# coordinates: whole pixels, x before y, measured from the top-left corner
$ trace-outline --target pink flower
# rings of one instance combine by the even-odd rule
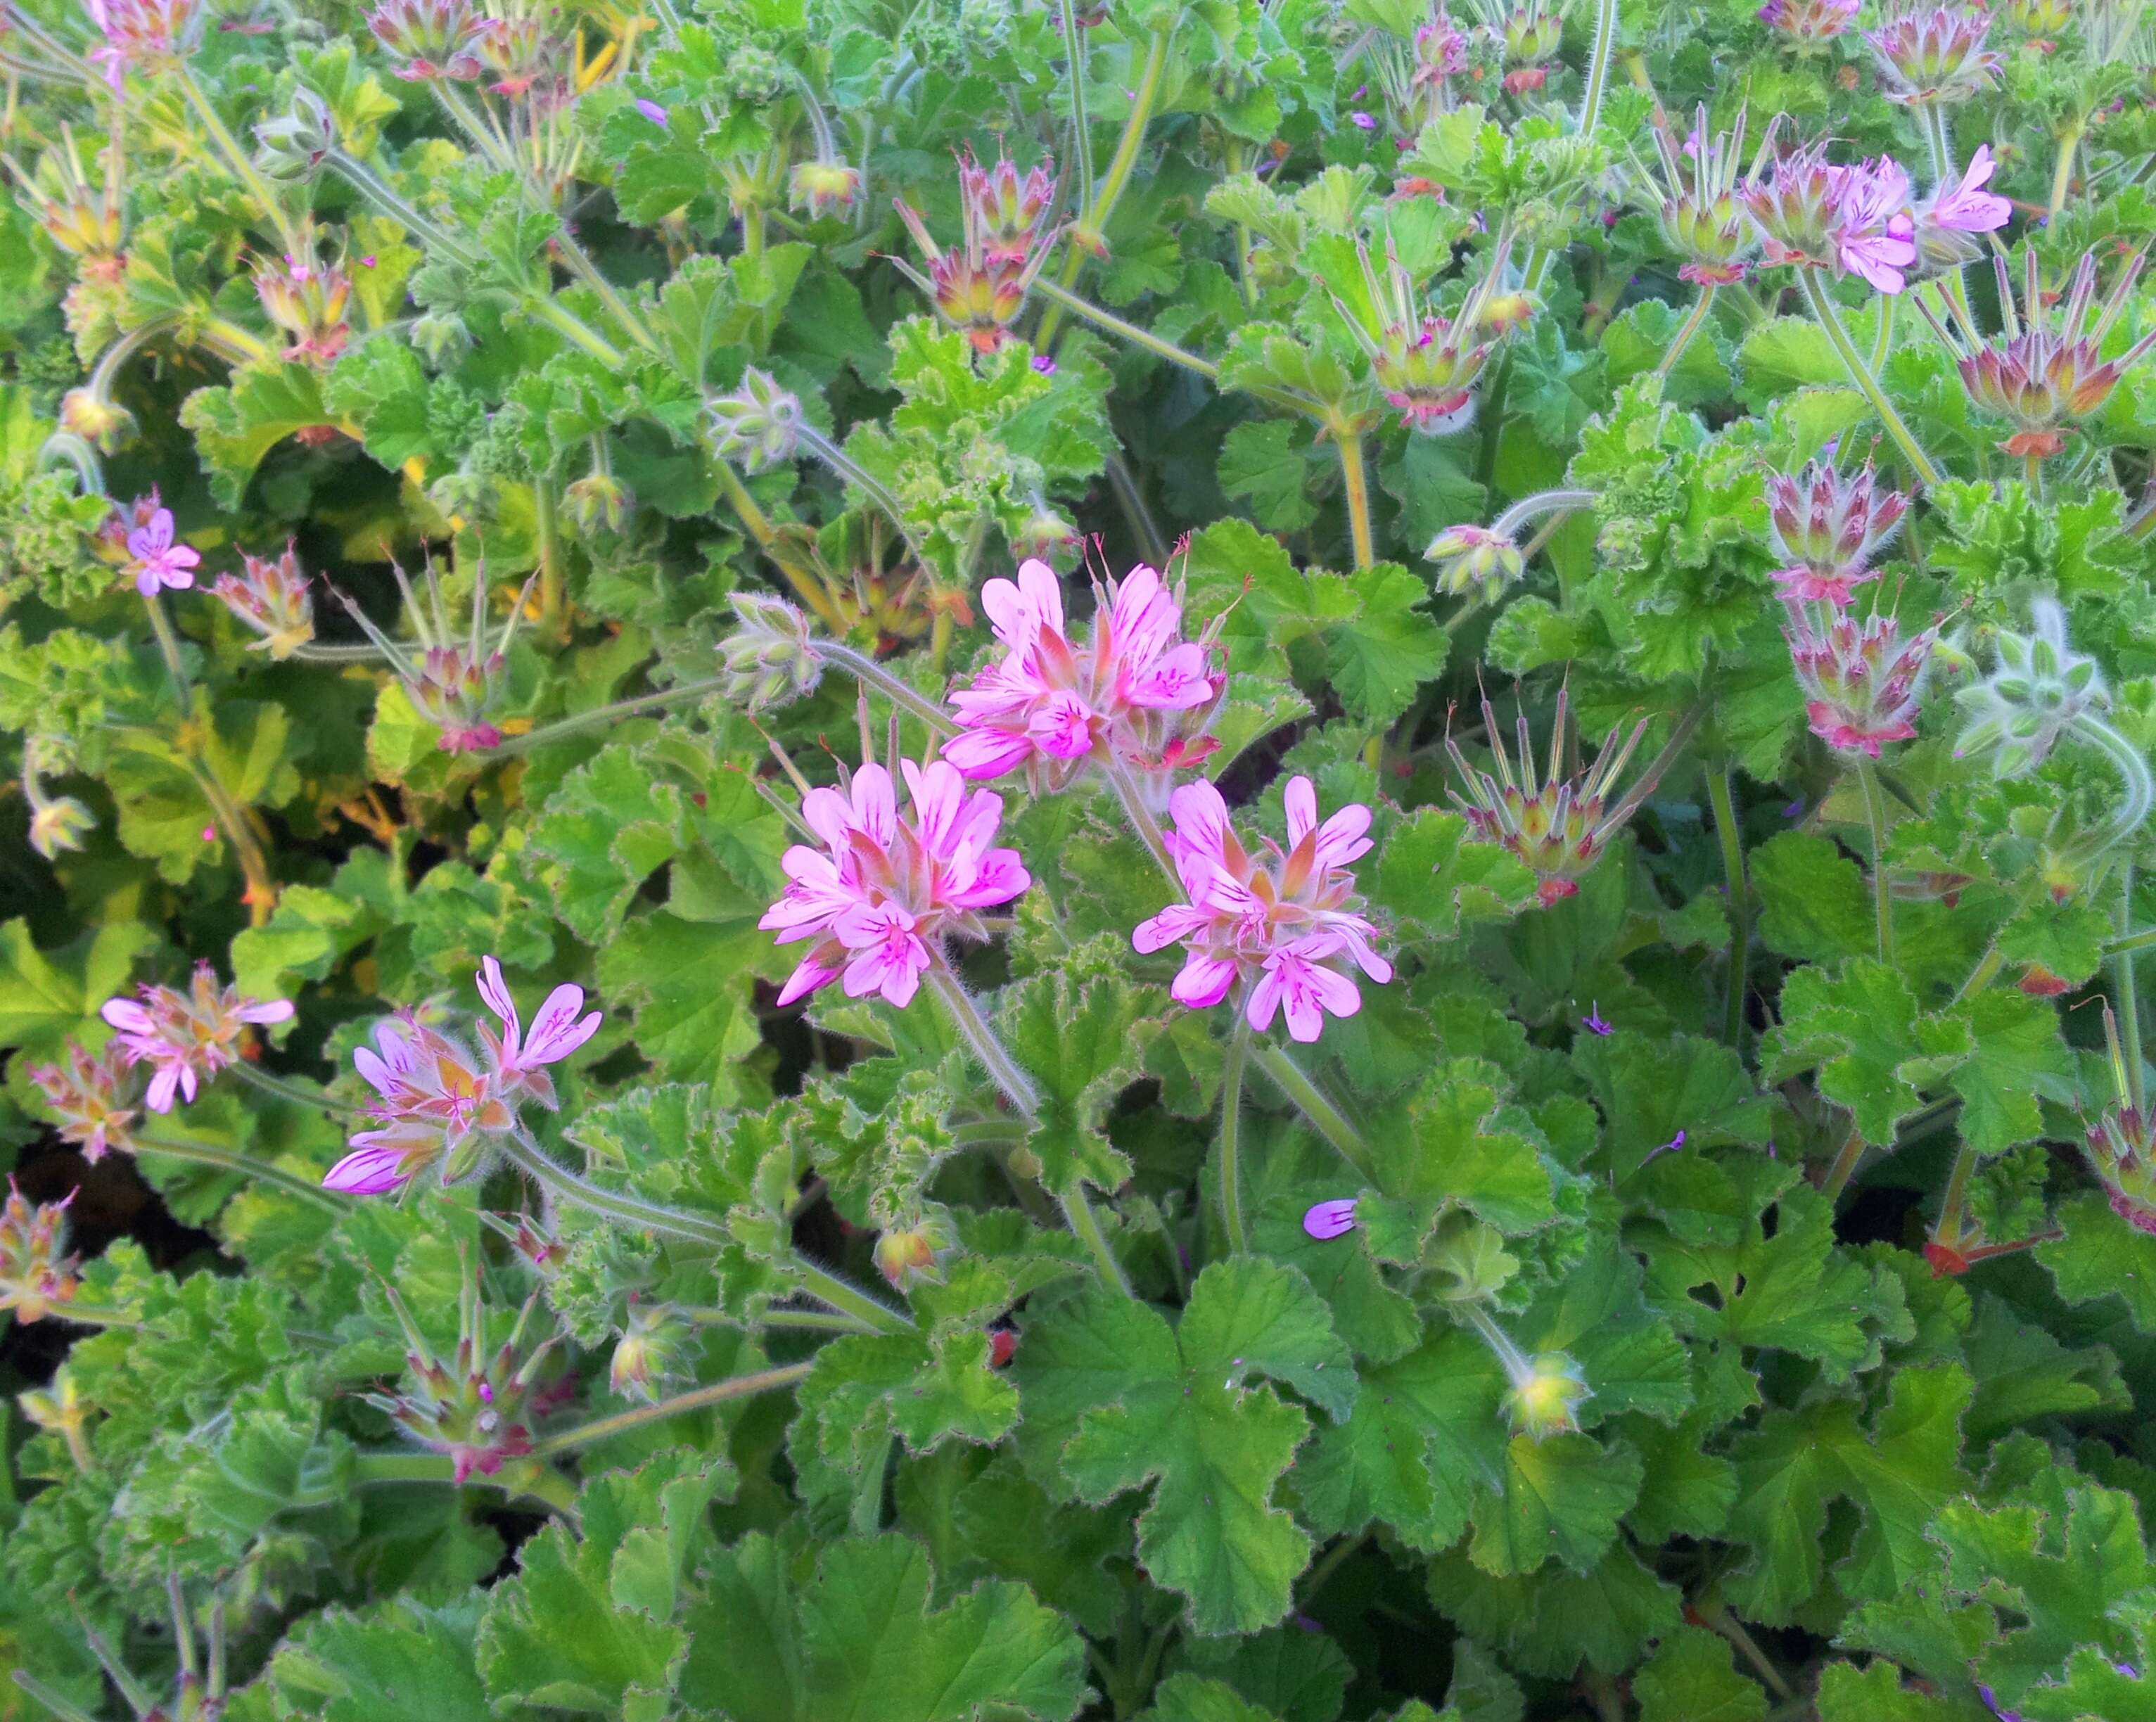
[[[169,59],[179,50],[191,33],[198,0],[85,0],[92,23],[104,39],[86,55],[91,62],[103,64],[110,87],[119,91],[130,66]]]
[[[174,542],[174,519],[169,510],[157,506],[146,522],[130,531],[126,542],[127,553],[134,563],[133,572],[137,591],[146,598],[155,597],[162,587],[183,590],[194,585],[192,569],[199,564],[201,556],[191,547]]]
[[[1263,1032],[1284,1011],[1290,1036],[1303,1043],[1317,1040],[1327,1014],[1346,1018],[1359,1010],[1360,992],[1348,970],[1351,964],[1375,984],[1390,981],[1393,968],[1371,948],[1373,923],[1346,907],[1354,890],[1348,865],[1368,851],[1369,809],[1353,803],[1319,825],[1311,780],[1297,775],[1285,788],[1288,847],[1266,843],[1267,858],[1251,856],[1234,834],[1219,792],[1204,781],[1182,786],[1170,799],[1174,829],[1167,840],[1188,900],[1140,924],[1132,934],[1134,948],[1147,954],[1178,942],[1186,948],[1185,962],[1170,991],[1186,1007],[1204,1010],[1220,1002],[1240,979],[1250,986],[1244,1014],[1252,1027]]]
[[[1357,1201],[1353,1199],[1337,1199],[1318,1202],[1309,1208],[1303,1216],[1302,1225],[1306,1234],[1314,1239],[1325,1241],[1336,1238],[1353,1229],[1356,1222]]]
[[[1004,653],[951,697],[963,733],[945,746],[942,756],[970,779],[987,779],[1042,761],[1053,780],[1066,783],[1087,760],[1136,763],[1153,769],[1197,762],[1213,750],[1202,732],[1226,684],[1215,668],[1212,635],[1185,641],[1180,600],[1152,568],[1139,565],[1124,580],[1096,587],[1097,605],[1090,638],[1075,642],[1065,619],[1060,583],[1046,563],[1024,563],[1016,582],[990,580],[981,598]]]
[[[1844,34],[1856,21],[1861,9],[1861,0],[1767,0],[1757,14],[1768,27],[1810,49]]]
[[[1955,268],[1977,259],[1982,249],[1970,236],[1993,232],[2005,225],[2012,215],[2010,201],[1984,190],[1996,167],[1989,144],[1979,146],[1958,184],[1942,184],[1916,214],[1916,242],[1925,263],[1938,268]]]
[[[1770,532],[1775,547],[1791,564],[1772,573],[1784,599],[1846,606],[1855,587],[1876,577],[1869,563],[1892,538],[1909,505],[1906,494],[1877,488],[1872,462],[1845,473],[1830,459],[1810,462],[1796,475],[1771,475],[1766,482]]]
[[[901,762],[911,804],[911,818],[900,817],[890,773],[876,763],[863,764],[845,791],[819,787],[803,799],[802,815],[822,841],[822,849],[795,845],[781,860],[789,883],[758,924],[785,943],[804,938],[815,940],[785,985],[778,1002],[786,1005],[837,979],[851,998],[878,994],[896,1007],[913,998],[923,974],[942,959],[942,940],[947,933],[986,938],[979,911],[1019,897],[1032,882],[1014,850],[991,846],[1001,820],[1003,799],[991,791],[968,792],[958,770],[945,758],[925,765]]]
[[[258,1001],[241,995],[234,987],[220,987],[208,963],[198,964],[187,995],[164,986],[142,987],[139,1001],[118,998],[107,1001],[100,1014],[118,1032],[116,1043],[129,1065],[148,1062],[154,1069],[145,1098],[151,1111],[169,1113],[177,1097],[190,1103],[198,1097],[199,1078],[213,1076],[235,1061],[239,1041],[248,1025],[271,1025],[291,1019],[295,1007],[287,1000]]]
[[[1879,290],[1898,294],[1907,284],[1903,271],[1917,260],[1907,173],[1887,157],[1850,167],[1827,162],[1822,145],[1794,152],[1777,163],[1769,179],[1748,181],[1740,193],[1747,211],[1761,234],[1766,261],[1772,265],[1794,265],[1858,274]]]
[[[486,1051],[498,1090],[506,1098],[527,1095],[552,1111],[558,1104],[552,1085],[542,1067],[560,1061],[589,1040],[602,1024],[601,1012],[578,1018],[586,997],[582,988],[567,983],[553,989],[536,1014],[528,1038],[523,1037],[520,1019],[495,958],[484,957],[477,979],[480,995],[505,1025],[500,1036],[482,1022],[476,1028]]]
[[[441,1163],[444,1183],[463,1177],[479,1164],[485,1138],[518,1128],[517,1103],[529,1097],[552,1109],[558,1104],[552,1081],[542,1067],[561,1061],[588,1041],[602,1023],[600,1012],[578,1018],[585,998],[582,988],[566,984],[550,993],[526,1036],[496,959],[488,956],[476,977],[480,996],[504,1025],[501,1033],[479,1024],[484,1059],[408,1010],[376,1027],[374,1047],[361,1046],[353,1053],[354,1068],[377,1092],[367,1111],[381,1127],[352,1135],[352,1150],[326,1174],[324,1186],[352,1194],[374,1195],[393,1192],[431,1164]]]

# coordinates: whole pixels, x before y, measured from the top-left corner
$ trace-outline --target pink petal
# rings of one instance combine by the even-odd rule
[[[154,1033],[154,1022],[143,1006],[135,1000],[116,998],[107,1001],[101,1008],[100,1015],[106,1023],[126,1033],[146,1036]]]
[[[832,851],[843,852],[849,846],[849,835],[852,823],[852,807],[844,796],[833,788],[820,786],[811,789],[803,799],[801,810],[803,820]]]
[[[483,957],[477,977],[478,990],[485,1003],[507,1027],[509,1041],[513,1046],[521,1036],[521,1021],[499,963],[494,956]]]
[[[1321,869],[1346,866],[1370,851],[1373,845],[1364,836],[1373,820],[1370,810],[1362,804],[1350,804],[1339,810],[1318,829],[1315,857]]]
[[[1171,987],[1172,997],[1191,1010],[1209,1008],[1221,1002],[1238,976],[1238,966],[1233,960],[1193,952]]]
[[[150,1110],[161,1113],[169,1113],[173,1108],[175,1093],[185,1066],[165,1063],[158,1067],[149,1085],[146,1095],[146,1103]]]
[[[1132,931],[1132,940],[1134,949],[1142,954],[1152,954],[1198,933],[1209,925],[1210,918],[1195,906],[1176,903],[1141,923]]]
[[[957,907],[973,909],[995,906],[1011,901],[1029,888],[1031,880],[1016,851],[1006,848],[991,851],[983,857],[972,884],[963,890],[952,892],[950,901]]]
[[[984,583],[981,594],[982,606],[998,640],[1014,651],[1022,651],[1032,643],[1036,619],[1020,589],[1008,579],[996,578]]]
[[[290,1020],[295,1014],[295,1007],[291,1001],[280,1000],[246,1004],[238,1013],[242,1020],[256,1025],[269,1025]]]
[[[1024,733],[990,727],[971,728],[943,745],[941,755],[970,780],[981,781],[1000,776],[1026,763],[1036,751],[1032,739]]]
[[[1095,715],[1082,700],[1072,694],[1060,693],[1046,701],[1028,723],[1027,735],[1041,751],[1052,758],[1066,760],[1080,758],[1090,753],[1094,746]]]
[[[582,987],[566,984],[557,987],[547,998],[536,1016],[519,1061],[526,1068],[559,1061],[588,1041],[602,1024],[602,1013],[594,1011],[578,1020],[585,998]]]
[[[864,764],[855,774],[853,781],[853,825],[880,847],[888,849],[897,835],[895,789],[890,774],[880,764]]]
[[[783,1008],[838,978],[839,970],[822,962],[813,950],[798,965],[788,979],[778,997],[777,1005]]]
[[[354,1195],[383,1195],[393,1190],[409,1179],[403,1154],[393,1148],[368,1147],[358,1149],[339,1160],[323,1177],[323,1188]]]
[[[1217,862],[1222,856],[1229,828],[1227,806],[1213,784],[1201,780],[1179,786],[1170,797],[1169,810],[1177,834],[1186,846],[1200,852],[1206,858]]]
[[[910,759],[901,762],[913,807],[915,821],[923,844],[932,854],[947,857],[952,853],[965,800],[964,780],[957,768],[942,758],[932,762],[924,769]]]
[[[1050,565],[1035,558],[1023,563],[1019,570],[1019,589],[1041,627],[1061,634],[1065,630],[1060,583]]]
[[[1356,1199],[1337,1199],[1316,1203],[1306,1211],[1302,1222],[1306,1233],[1315,1240],[1326,1241],[1338,1237],[1355,1226],[1357,1205]]]
[[[1291,849],[1317,825],[1316,801],[1313,784],[1307,776],[1297,775],[1289,780],[1285,788],[1284,796],[1288,843]]]

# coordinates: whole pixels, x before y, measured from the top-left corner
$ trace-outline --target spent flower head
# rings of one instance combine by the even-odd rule
[[[2084,1120],[2087,1154],[2115,1213],[2138,1231],[2156,1236],[2156,1123],[2134,1099],[2135,1091],[2111,1006],[2107,1002],[2103,1010],[2113,1099],[2092,1121]]]
[[[1242,1011],[1250,1027],[1263,1033],[1282,1015],[1290,1036],[1305,1043],[1318,1039],[1327,1015],[1344,1018],[1358,1013],[1362,1000],[1353,971],[1381,985],[1393,979],[1393,966],[1372,948],[1378,929],[1353,907],[1356,885],[1349,866],[1369,851],[1370,809],[1350,803],[1320,824],[1312,780],[1298,774],[1286,784],[1286,846],[1266,840],[1254,851],[1236,835],[1220,793],[1208,781],[1184,784],[1169,798],[1173,829],[1166,840],[1186,898],[1140,924],[1132,933],[1133,948],[1146,954],[1180,943],[1185,959],[1170,991],[1188,1009],[1209,1009],[1242,986]]]
[[[1991,23],[1990,14],[1982,8],[1936,5],[1902,10],[1890,15],[1881,28],[1866,32],[1865,39],[1875,55],[1888,100],[1909,105],[1964,102],[1999,80],[2001,56],[1984,47]]]
[[[116,281],[123,265],[121,250],[124,232],[121,158],[116,149],[109,154],[102,182],[92,184],[71,126],[62,123],[59,143],[45,152],[38,172],[27,172],[9,160],[23,198],[54,244],[77,260],[85,276]]]
[[[244,553],[242,573],[220,574],[210,590],[239,621],[260,636],[248,649],[266,652],[272,659],[281,661],[312,640],[315,634],[310,580],[299,564],[294,544],[289,542],[285,552],[273,560]]]
[[[26,1073],[38,1089],[62,1139],[76,1147],[92,1165],[110,1152],[133,1153],[135,1147],[131,1128],[141,1115],[131,1061],[116,1043],[94,1055],[78,1041],[69,1040],[59,1062],[32,1065]]]
[[[1846,606],[1855,587],[1876,577],[1871,561],[1895,536],[1907,510],[1909,498],[1902,492],[1878,488],[1874,465],[1868,458],[1861,467],[1845,472],[1830,460],[1809,462],[1796,475],[1770,475],[1765,485],[1773,546],[1788,563],[1772,575],[1784,598]]]
[[[64,1308],[75,1294],[78,1258],[66,1252],[67,1227],[65,1211],[74,1195],[59,1202],[33,1204],[23,1196],[11,1175],[7,1200],[0,1206],[0,1313],[12,1313],[18,1321],[29,1324]]]
[[[485,70],[480,51],[489,28],[488,21],[469,0],[384,0],[365,20],[376,39],[398,61],[394,75],[412,82],[474,81]]]
[[[477,1025],[483,1058],[408,1010],[376,1027],[373,1048],[362,1046],[353,1052],[355,1069],[377,1092],[365,1110],[378,1126],[351,1136],[351,1151],[324,1178],[325,1187],[360,1195],[391,1193],[432,1165],[446,1185],[467,1175],[482,1163],[492,1139],[519,1129],[518,1107],[531,1099],[552,1110],[559,1103],[546,1067],[562,1061],[588,1041],[602,1023],[600,1012],[582,1015],[585,995],[576,984],[560,984],[547,995],[526,1034],[495,958],[484,958],[476,980],[480,994],[502,1025]]]
[[[474,1473],[496,1476],[506,1462],[531,1454],[537,1373],[562,1335],[557,1330],[535,1345],[526,1344],[526,1332],[542,1299],[536,1288],[519,1311],[506,1338],[495,1343],[477,1277],[466,1277],[459,1298],[458,1340],[447,1359],[437,1356],[393,1287],[384,1290],[408,1343],[404,1379],[395,1396],[368,1395],[369,1402],[398,1422],[426,1448],[452,1457],[454,1481],[460,1485]]]
[[[1758,9],[1758,16],[1771,29],[1804,53],[1815,53],[1855,27],[1862,8],[1862,0],[1768,0]]]
[[[1937,625],[1905,640],[1897,616],[1876,613],[1861,620],[1840,605],[1806,604],[1789,599],[1784,635],[1812,732],[1840,753],[1879,758],[1883,743],[1913,739],[1922,687],[1938,633]]]
[[[1758,241],[1738,194],[1748,114],[1742,105],[1729,131],[1712,131],[1705,104],[1697,109],[1693,128],[1680,145],[1665,123],[1656,123],[1652,131],[1661,171],[1659,182],[1650,185],[1665,242],[1681,261],[1680,278],[1700,285],[1727,285],[1743,279]],[[1773,128],[1761,144],[1761,156],[1772,143]],[[1756,157],[1751,167],[1755,177],[1760,162]]]
[[[1436,436],[1460,431],[1473,420],[1476,385],[1511,322],[1491,318],[1510,254],[1510,237],[1501,235],[1480,276],[1450,317],[1424,306],[1420,290],[1389,240],[1383,271],[1373,263],[1367,249],[1358,247],[1366,308],[1353,308],[1335,294],[1332,300],[1349,331],[1368,358],[1376,385],[1409,430]]]
[[[2026,635],[2003,629],[1997,636],[1997,667],[1982,681],[1955,695],[1966,723],[1953,745],[1956,758],[1988,752],[1989,774],[2003,779],[2023,775],[2041,763],[2064,734],[2084,719],[2100,718],[2110,707],[2110,695],[2096,661],[2073,650],[2067,638],[2065,611],[2056,601],[2045,597],[2031,605],[2032,629]]]
[[[993,779],[1024,765],[1055,784],[1066,783],[1090,762],[1131,763],[1157,770],[1197,763],[1214,749],[1206,729],[1226,687],[1214,627],[1195,640],[1184,640],[1181,589],[1168,586],[1156,570],[1141,564],[1122,579],[1096,582],[1096,610],[1090,630],[1082,635],[1065,622],[1060,580],[1045,562],[1024,563],[1015,582],[991,579],[980,595],[1003,652],[950,697],[963,732],[946,745],[942,755],[971,780]]]
[[[197,1097],[200,1081],[213,1077],[242,1056],[239,1045],[249,1026],[275,1025],[292,1019],[295,1009],[289,1000],[256,1000],[220,982],[207,961],[198,964],[187,992],[162,985],[144,985],[136,999],[114,998],[102,1005],[101,1018],[118,1032],[116,1042],[129,1064],[148,1063],[153,1071],[144,1100],[151,1111],[170,1112],[177,1097],[192,1103]]]
[[[977,351],[991,353],[1002,347],[1050,251],[1054,231],[1048,224],[1055,192],[1052,162],[1045,162],[1022,177],[1008,158],[1000,159],[993,169],[983,169],[968,155],[959,160],[962,237],[958,249],[947,252],[935,242],[921,213],[898,199],[893,203],[923,258],[926,273],[901,260],[891,260],[931,299],[940,316],[964,332]]]
[[[484,751],[501,745],[503,732],[492,719],[506,655],[523,614],[531,582],[520,592],[495,639],[489,644],[486,613],[489,594],[483,560],[473,575],[472,610],[468,631],[461,641],[454,637],[431,554],[425,563],[428,602],[424,607],[400,564],[390,564],[421,648],[417,657],[376,625],[352,599],[340,592],[339,599],[388,661],[416,713],[440,730],[436,748],[452,754]]]
[[[1016,899],[1032,882],[1015,850],[993,846],[1003,812],[1002,797],[986,790],[968,791],[959,770],[947,760],[900,762],[911,807],[901,815],[890,771],[879,763],[864,763],[842,789],[819,786],[804,797],[800,811],[822,846],[793,846],[781,858],[788,884],[758,923],[783,943],[814,941],[778,996],[784,1005],[836,979],[850,998],[878,994],[896,1007],[909,1003],[930,967],[944,961],[943,941],[951,935],[986,939],[980,912]]]
[[[1545,768],[1537,763],[1527,714],[1522,710],[1516,721],[1517,763],[1506,748],[1493,706],[1486,697],[1482,710],[1494,770],[1476,769],[1449,733],[1445,743],[1459,782],[1450,792],[1476,840],[1499,845],[1527,866],[1537,877],[1537,901],[1545,907],[1577,893],[1578,881],[1602,856],[1654,785],[1651,774],[1613,803],[1614,791],[1649,725],[1641,718],[1628,738],[1614,726],[1589,767],[1582,763],[1568,774],[1565,761],[1568,745],[1578,753],[1569,716],[1568,690],[1559,689]]]
[[[2023,252],[2023,290],[2018,307],[2005,258],[1994,259],[2003,330],[1994,337],[1979,331],[1960,305],[1934,287],[1917,297],[1919,308],[1952,352],[1965,391],[1974,404],[2006,418],[2016,429],[1999,446],[2016,456],[2044,456],[2061,451],[2069,425],[2102,409],[2128,370],[2156,346],[2156,327],[2105,358],[2106,339],[2126,312],[2146,254],[2131,256],[2100,310],[2096,309],[2097,259],[2091,252],[2076,264],[2061,299],[2044,290],[2034,249]]]
[[[1740,190],[1742,202],[1761,234],[1767,264],[1830,270],[1838,275],[1856,273],[1881,292],[1899,293],[1907,285],[1905,271],[1917,260],[1908,175],[1898,163],[1886,157],[1850,166],[1830,163],[1822,143],[1795,151],[1778,161],[1764,179],[1755,171]]]

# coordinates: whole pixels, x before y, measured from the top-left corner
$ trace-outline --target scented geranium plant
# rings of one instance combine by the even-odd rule
[[[968,1722],[2132,1722],[2156,1716],[2156,1144],[2138,985],[2156,937],[2156,23],[2130,0],[1782,1],[971,0],[0,0],[0,1720]]]

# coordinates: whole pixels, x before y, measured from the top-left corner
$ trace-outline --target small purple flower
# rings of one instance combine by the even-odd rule
[[[658,103],[647,98],[639,98],[635,100],[634,105],[639,113],[652,123],[663,128],[668,125],[668,116],[666,109]]]
[[[1055,374],[1057,368],[1056,360],[1051,356],[1047,354],[1038,354],[1030,360],[1031,368],[1037,373],[1045,376],[1050,376]]]
[[[199,553],[176,541],[174,519],[169,509],[154,508],[145,522],[129,532],[126,541],[137,590],[145,598],[155,597],[162,586],[183,590],[196,583],[192,570],[200,563]]]
[[[1581,1025],[1597,1036],[1606,1036],[1614,1032],[1613,1025],[1599,1015],[1599,1000],[1591,1007],[1589,1012],[1581,1019]]]
[[[1373,131],[1377,129],[1377,120],[1366,111],[1356,110],[1350,112],[1349,118],[1352,123],[1366,132]]]
[[[1681,1150],[1686,1140],[1686,1132],[1680,1128],[1671,1140],[1651,1150],[1641,1162],[1642,1167],[1663,1154]]]
[[[1314,1239],[1325,1241],[1337,1237],[1355,1227],[1357,1202],[1355,1199],[1337,1199],[1316,1203],[1306,1211],[1302,1223],[1306,1233]]]

